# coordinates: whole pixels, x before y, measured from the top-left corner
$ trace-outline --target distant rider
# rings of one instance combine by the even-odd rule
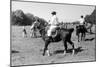
[[[85,22],[84,16],[82,14],[79,20],[79,24],[80,26],[84,26]]]

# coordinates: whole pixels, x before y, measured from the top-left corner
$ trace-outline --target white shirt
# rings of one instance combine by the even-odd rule
[[[58,24],[58,19],[55,14],[54,16],[52,16],[50,21],[49,24],[54,25]]]
[[[82,24],[82,26],[84,22],[84,18],[80,18],[82,19],[79,19],[80,24]]]

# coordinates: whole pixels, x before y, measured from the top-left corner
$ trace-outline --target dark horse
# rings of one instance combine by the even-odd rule
[[[76,26],[76,34],[78,37],[78,41],[79,43],[80,33],[81,35],[81,41],[84,40],[85,40],[85,38],[87,30],[85,26],[83,25],[78,25],[80,26]]]
[[[71,44],[72,46],[72,50],[73,48],[72,53],[73,55],[75,51],[74,50],[74,44],[71,40],[71,36],[73,31],[74,31],[74,28],[67,29],[58,27],[57,30],[57,35],[54,37],[50,38],[46,35],[47,29],[48,26],[44,24],[40,23],[42,22],[37,22],[38,24],[37,23],[38,26],[37,27],[41,35],[43,40],[44,40],[45,44],[43,54],[44,57],[46,51],[49,57],[50,56],[48,48],[48,45],[51,43],[62,41],[64,44],[65,49],[64,52],[65,54],[67,51],[67,42]],[[35,26],[35,25],[34,24],[34,26]]]

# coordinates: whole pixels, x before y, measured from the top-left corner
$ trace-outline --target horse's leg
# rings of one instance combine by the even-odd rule
[[[82,42],[83,38],[84,33],[81,33],[81,40]]]
[[[22,34],[25,39],[25,33],[23,32]]]
[[[84,41],[85,39],[86,33],[84,33],[83,38]]]
[[[80,42],[79,39],[79,34],[77,35],[78,37],[78,42]]]
[[[78,43],[79,41],[79,34],[80,34],[78,30],[76,30],[76,35],[78,38]]]
[[[34,31],[31,32],[31,37],[35,36],[34,35]]]
[[[48,46],[50,42],[46,41],[45,44],[43,55],[44,57],[46,50],[48,54],[48,56],[50,56],[49,49],[48,51]]]
[[[90,29],[90,33],[94,33],[92,31],[93,24],[91,24]]]
[[[32,29],[31,32],[30,37],[33,37],[34,35],[34,31]]]
[[[71,40],[67,41],[72,45],[72,55],[76,54],[75,53],[75,49],[74,44]]]
[[[36,32],[35,30],[34,33],[34,37],[37,37]]]
[[[64,56],[66,54],[67,50],[67,43],[64,39],[63,41],[65,50],[64,51]]]

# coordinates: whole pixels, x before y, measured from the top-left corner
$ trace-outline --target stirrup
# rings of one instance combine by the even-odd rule
[[[52,38],[57,36],[57,32],[58,34],[57,29],[54,35],[50,35],[52,36]]]

